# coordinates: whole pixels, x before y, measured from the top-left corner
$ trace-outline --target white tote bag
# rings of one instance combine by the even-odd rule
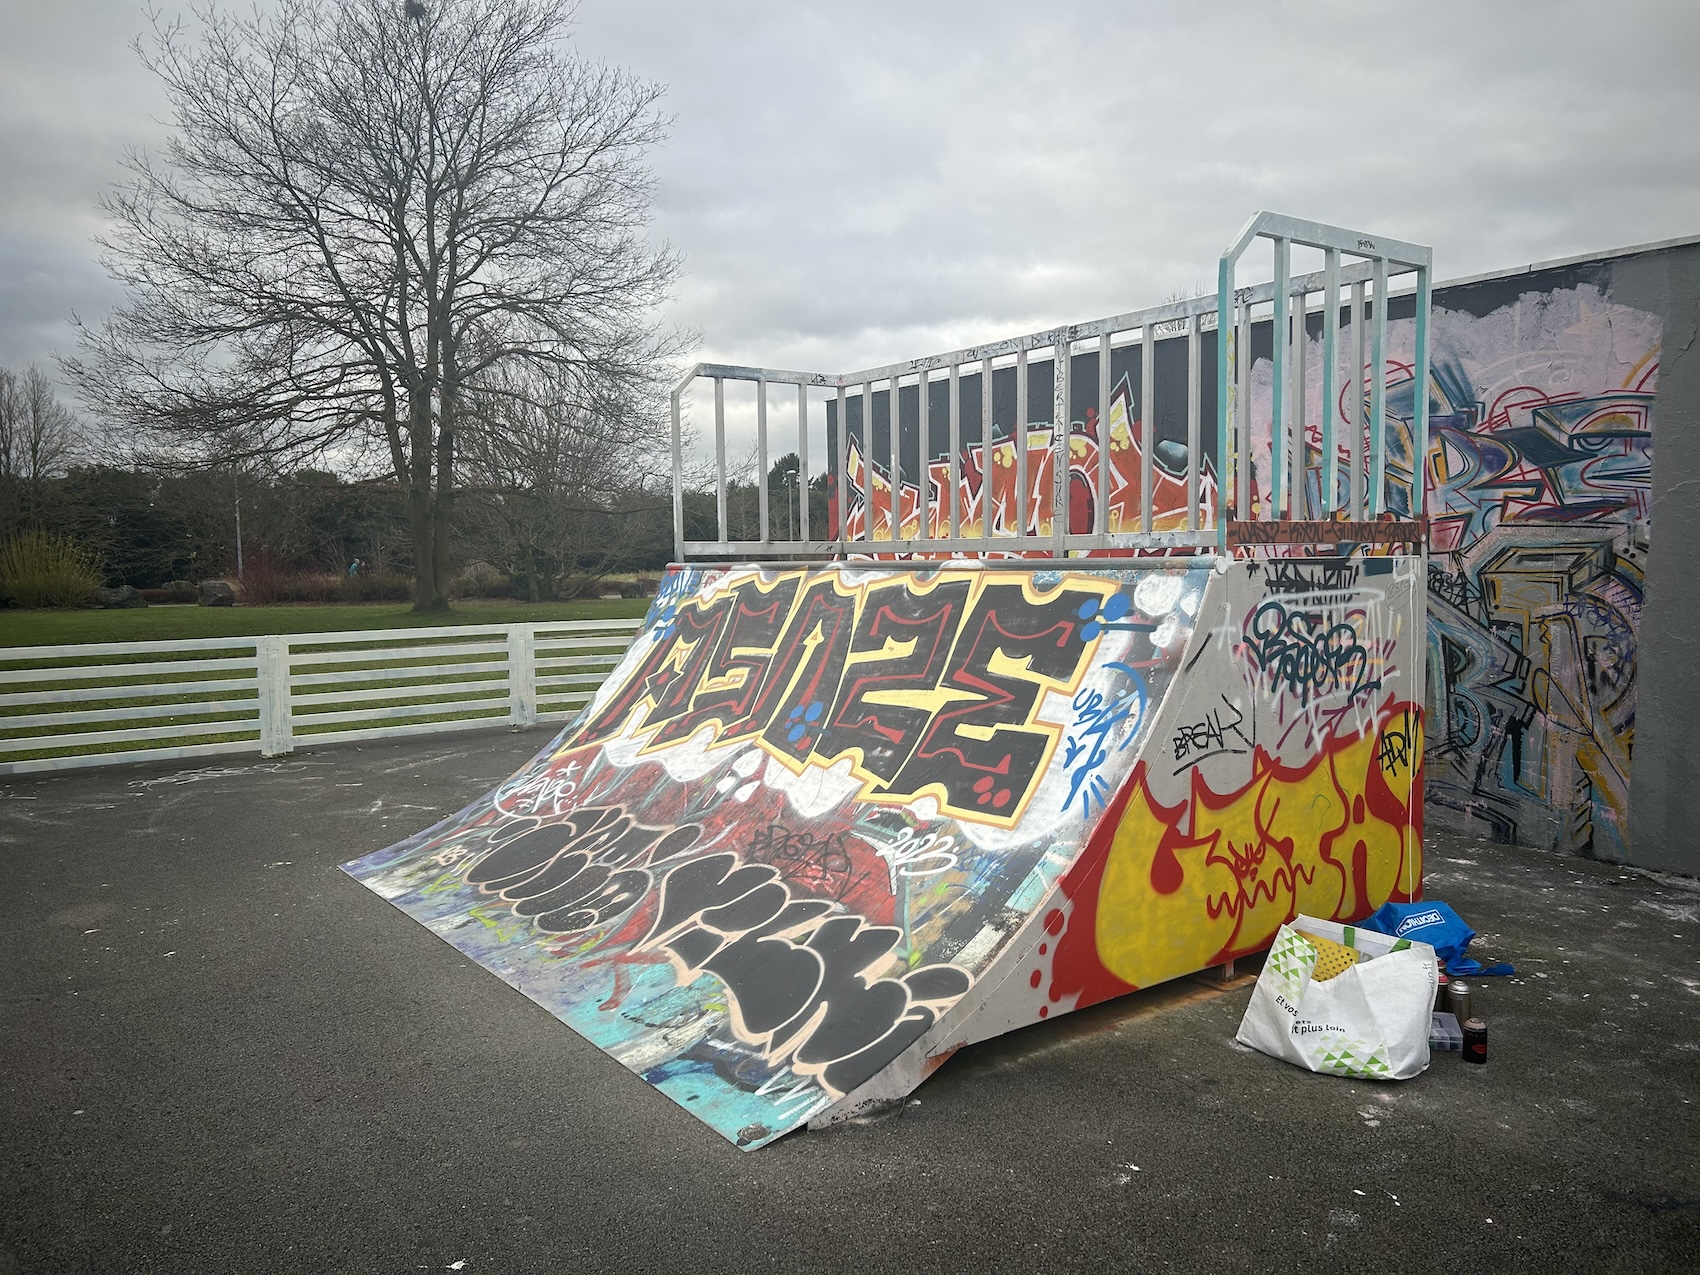
[[[1303,915],[1279,928],[1235,1038],[1241,1043],[1308,1070],[1367,1079],[1408,1080],[1429,1066],[1429,1031],[1439,972],[1435,952],[1428,945]],[[1329,947],[1329,942],[1351,950],[1348,954]]]

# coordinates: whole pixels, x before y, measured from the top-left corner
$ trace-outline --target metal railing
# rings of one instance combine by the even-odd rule
[[[1355,451],[1336,452],[1332,406],[1337,370],[1341,287],[1351,287],[1359,385],[1364,378],[1365,307],[1374,313],[1370,405],[1355,436],[1370,458],[1368,517],[1380,517],[1385,505],[1386,332],[1390,278],[1416,271],[1418,385],[1426,385],[1431,254],[1428,248],[1261,212],[1249,221],[1220,261],[1218,293],[899,363],[836,374],[717,364],[694,365],[672,392],[673,502],[677,558],[784,560],[847,556],[1105,556],[1230,548],[1230,522],[1334,518],[1337,509],[1363,520],[1367,506]],[[688,536],[683,396],[705,378],[713,388],[714,539]],[[755,387],[755,537],[731,532],[725,392],[728,380]],[[771,385],[795,386],[797,478],[784,497],[798,533],[776,538],[770,472],[769,391]],[[1158,439],[1153,417],[1159,346],[1185,348],[1184,442]],[[1309,299],[1323,294],[1323,404],[1319,447],[1307,443],[1302,345]],[[1264,322],[1275,332],[1270,443],[1253,449],[1250,332]],[[828,501],[827,538],[812,536],[810,389],[826,391]],[[1275,279],[1237,289],[1236,269],[1249,246],[1260,238],[1274,243]],[[1293,277],[1288,267],[1294,245],[1322,249],[1324,271]],[[1050,420],[1032,418],[1034,378],[1050,381]],[[1214,389],[1215,457],[1203,447],[1204,399]],[[1074,420],[1076,378],[1097,382],[1083,421]],[[1313,471],[1323,495],[1316,508],[1291,498]],[[1216,332],[1214,386],[1203,376],[1204,333]],[[1013,409],[1001,419],[993,412],[1000,382],[1013,382]],[[1113,372],[1118,356],[1138,377],[1137,417],[1130,374],[1122,386]],[[1257,497],[1256,460],[1273,481],[1272,500]],[[1336,500],[1342,462],[1351,475],[1349,504]],[[1426,395],[1418,393],[1416,433],[1426,437]],[[1411,510],[1421,511],[1421,466],[1417,465]],[[1077,518],[1070,498],[1078,490],[1089,513]],[[1334,457],[1335,482],[1323,481],[1324,457]],[[882,411],[886,444],[873,454]],[[1242,525],[1236,540],[1255,540]]]
[[[148,760],[167,760],[244,753],[279,756],[304,743],[346,742],[496,726],[522,727],[567,719],[594,694],[634,639],[643,621],[630,619],[35,647],[0,650],[0,775]]]

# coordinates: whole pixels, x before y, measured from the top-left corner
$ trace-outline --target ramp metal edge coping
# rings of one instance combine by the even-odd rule
[[[1217,293],[845,374],[710,363],[695,364],[671,391],[675,557],[682,562],[708,558],[796,560],[852,554],[1039,555],[1053,561],[1079,551],[1148,553],[1214,546],[1218,555],[1230,552],[1229,521],[1377,520],[1386,515],[1386,302],[1392,277],[1416,273],[1414,383],[1427,389],[1433,252],[1427,247],[1267,212],[1252,216],[1219,261]],[[1092,531],[1071,532],[1066,515],[1053,514],[1051,535],[1028,534],[1041,510],[1028,481],[1028,408],[1028,357],[1048,350],[1053,370],[1051,511],[1066,510],[1069,477],[1071,362],[1076,342],[1097,341],[1099,438],[1107,440],[1111,349],[1141,347],[1139,531],[1110,532],[1111,448],[1099,446]],[[985,509],[978,536],[963,536],[961,383],[965,369],[989,387],[997,360],[1012,359],[1016,377],[1015,447],[1017,535],[996,533]],[[1184,336],[1187,342],[1186,530],[1155,530],[1152,525],[1153,452],[1145,420],[1152,414],[1156,341]],[[685,537],[682,396],[698,379],[712,379],[717,540],[689,540]],[[724,386],[727,380],[754,383],[756,394],[758,540],[732,540],[729,534]],[[928,394],[934,372],[944,372],[948,386],[948,508],[935,511],[947,535],[904,538],[902,459],[904,441],[915,440],[920,458],[914,512],[917,529],[930,530]],[[797,539],[773,539],[769,489],[768,385],[797,386]],[[838,506],[834,539],[810,540],[809,389],[835,390],[840,445],[832,448],[830,475]],[[1273,342],[1269,466],[1271,499],[1253,508],[1250,345],[1253,323],[1265,321],[1284,338]],[[1341,290],[1349,286],[1358,386],[1369,362],[1369,411],[1346,439],[1347,491],[1341,492],[1334,424]],[[1314,510],[1305,479],[1313,467],[1305,433],[1305,319],[1312,294],[1321,292],[1323,315],[1321,419],[1317,466],[1320,498]],[[1217,332],[1217,483],[1210,523],[1203,520],[1199,345],[1203,333]],[[871,411],[877,382],[885,382],[890,406],[889,455],[881,458],[891,494],[887,537],[876,537]],[[847,538],[848,492],[844,473],[851,434],[846,407],[856,401],[863,413],[862,485],[864,515],[860,535]],[[1413,394],[1411,517],[1422,520],[1429,395]],[[1258,238],[1273,242],[1274,280],[1237,288],[1237,263]],[[1295,276],[1290,270],[1293,246],[1322,250],[1325,269]],[[981,392],[981,456],[997,445],[990,392]],[[918,419],[904,420],[898,390],[906,377],[916,391]],[[1113,345],[1113,337],[1137,331],[1134,341]],[[1302,542],[1327,542],[1320,528]]]

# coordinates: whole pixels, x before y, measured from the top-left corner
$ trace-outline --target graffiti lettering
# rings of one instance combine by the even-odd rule
[[[1066,811],[1079,797],[1081,817],[1090,817],[1094,802],[1100,810],[1106,807],[1110,787],[1099,771],[1112,754],[1108,744],[1113,734],[1121,734],[1115,752],[1124,751],[1137,736],[1145,710],[1145,687],[1136,669],[1120,662],[1111,662],[1108,667],[1127,673],[1133,680],[1132,685],[1120,694],[1109,696],[1093,687],[1077,692],[1072,706],[1077,714],[1075,729],[1066,740],[1063,765],[1070,773],[1070,786],[1062,805]]]
[[[882,1067],[931,1027],[941,1012],[970,988],[973,976],[959,967],[944,964],[918,967],[892,979],[871,973],[888,962],[903,933],[897,927],[869,925],[860,915],[828,915],[833,905],[823,900],[796,900],[770,865],[741,865],[735,853],[719,853],[678,866],[663,880],[658,920],[640,947],[665,947],[685,984],[707,971],[727,987],[731,1028],[739,1039],[756,1045],[770,1063],[788,1062],[794,1073],[816,1077],[825,1090],[839,1095]]]
[[[1028,483],[1025,501],[1020,500],[1016,439],[963,446],[957,472],[961,535],[1052,534],[1055,451],[1051,424],[1034,422],[1025,429]],[[1113,390],[1108,418],[1110,486],[1106,525],[1113,534],[1141,530],[1143,424],[1133,416],[1131,384],[1123,377]],[[844,442],[845,534],[853,541],[861,538],[871,521],[874,539],[890,535],[893,512],[893,483],[888,469],[866,454],[862,439],[853,433]],[[1095,408],[1087,408],[1085,421],[1072,423],[1068,430],[1068,522],[1071,530],[1084,531],[1096,526],[1102,421]],[[922,532],[920,490],[916,482],[899,479],[895,502],[903,537],[942,536],[948,534],[951,473],[948,454],[929,457],[924,480],[935,494],[927,505],[928,531]],[[1180,530],[1187,526],[1186,452],[1171,442],[1157,442],[1152,454],[1151,523],[1155,530]],[[1207,455],[1201,463],[1199,502],[1204,525],[1213,525],[1216,496],[1214,465]],[[1044,556],[1035,550],[1006,556]],[[868,556],[883,557],[871,543]]]
[[[550,934],[570,934],[590,929],[623,917],[649,892],[652,882],[650,866],[694,845],[701,829],[693,823],[670,829],[640,825],[620,807],[582,807],[559,823],[534,828],[506,841],[468,866],[464,879],[508,904],[516,916],[530,919],[538,929]]]
[[[1245,648],[1256,668],[1267,677],[1274,688],[1298,698],[1303,704],[1343,691],[1348,704],[1380,687],[1380,679],[1370,677],[1370,654],[1359,642],[1357,630],[1347,621],[1327,625],[1321,613],[1289,608],[1275,598],[1258,605],[1246,627]]]
[[[1409,715],[1408,710],[1401,714],[1397,725],[1390,723],[1384,728],[1380,738],[1377,755],[1378,763],[1384,772],[1403,771],[1411,765]]]
[[[1377,521],[1229,520],[1227,534],[1230,546],[1249,545],[1398,544],[1421,545],[1426,542],[1428,528],[1426,518],[1408,521]]]
[[[774,867],[792,887],[812,896],[842,901],[860,880],[851,854],[847,848],[848,832],[818,834],[788,829],[778,824],[769,824],[757,832],[748,851],[752,861]]]
[[[1068,931],[1058,954],[1058,970],[1092,969],[1092,963],[1065,959],[1067,944],[1094,942],[1096,961],[1123,984],[1094,990],[1088,983],[1052,987],[1053,994],[1082,993],[1084,1004],[1132,986],[1146,986],[1267,945],[1281,924],[1297,913],[1344,920],[1365,916],[1390,897],[1408,898],[1418,879],[1421,850],[1414,758],[1421,756],[1421,713],[1414,705],[1387,700],[1362,729],[1330,737],[1299,765],[1285,765],[1258,746],[1252,748],[1249,779],[1226,792],[1213,790],[1201,769],[1193,769],[1188,797],[1167,806],[1153,797],[1144,763],[1138,764],[1109,853],[1101,866],[1081,858],[1062,885],[1076,906],[1095,898],[1095,915],[1116,917],[1112,927]],[[1407,764],[1389,769],[1382,760],[1403,748]],[[1403,744],[1389,743],[1388,732],[1400,732]]]
[[[717,743],[750,737],[794,771],[849,759],[866,801],[903,804],[929,793],[950,813],[1009,827],[1018,819],[1060,735],[1060,726],[1035,719],[1046,692],[1074,693],[1099,632],[1083,620],[1117,590],[1117,581],[1075,580],[1044,593],[1024,583],[986,583],[977,572],[941,572],[931,581],[896,580],[855,587],[830,577],[800,591],[801,571],[770,579],[746,579],[723,597],[679,605],[670,637],[655,641],[618,688],[562,747],[560,755],[605,742],[626,731],[647,733],[643,754],[658,754],[707,729]]]
[[[1227,754],[1245,754],[1253,745],[1241,728],[1246,718],[1240,708],[1224,696],[1220,696],[1223,706],[1232,716],[1232,720],[1224,720],[1222,709],[1213,708],[1201,721],[1178,727],[1171,740],[1171,750],[1177,765],[1174,775],[1211,757]]]
[[[1358,563],[1351,560],[1338,561],[1291,559],[1270,559],[1264,566],[1263,583],[1267,593],[1283,595],[1353,590],[1358,584],[1360,572]]]
[[[580,768],[578,761],[571,761],[558,772],[550,770],[523,771],[495,791],[491,801],[495,809],[506,815],[552,818],[560,814],[571,805],[571,800],[578,791],[578,784],[575,777]]]
[[[918,878],[932,876],[948,871],[957,866],[956,839],[953,835],[929,833],[920,836],[914,829],[906,829],[894,843],[876,848],[876,853],[887,863],[892,891],[896,895],[899,878]]]

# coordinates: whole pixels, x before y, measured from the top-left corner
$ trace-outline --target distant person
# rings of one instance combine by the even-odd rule
[[[356,558],[349,564],[348,571],[349,578],[355,578],[363,565],[362,560]]]

